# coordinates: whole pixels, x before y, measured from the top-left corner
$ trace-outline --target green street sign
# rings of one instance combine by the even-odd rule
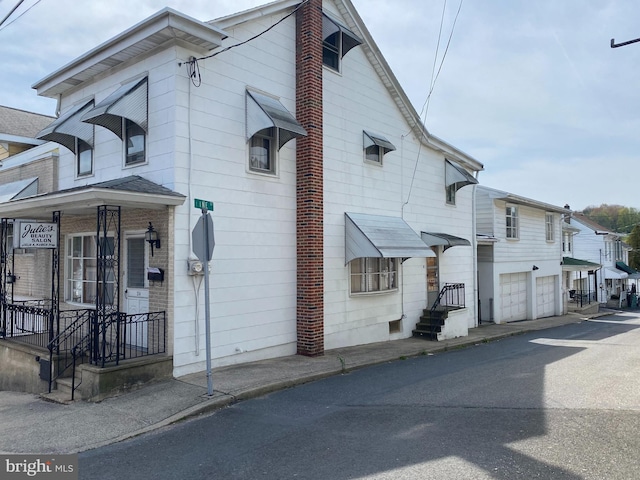
[[[212,211],[214,210],[214,206],[213,202],[199,199],[194,199],[194,207],[203,210]]]

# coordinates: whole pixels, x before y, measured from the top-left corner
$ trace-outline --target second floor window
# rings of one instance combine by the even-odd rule
[[[93,150],[90,145],[86,142],[76,137],[76,160],[77,168],[76,175],[78,176],[91,175],[93,172]]]
[[[518,214],[517,207],[513,206],[506,206],[506,238],[511,239],[518,239]]]
[[[546,241],[548,242],[553,242],[554,240],[554,215],[552,214],[547,213],[546,215],[545,213],[545,219]]]

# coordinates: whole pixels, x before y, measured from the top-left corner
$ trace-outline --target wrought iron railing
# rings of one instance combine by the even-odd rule
[[[72,394],[79,385],[75,385],[75,371],[78,364],[86,362],[102,367],[119,364],[122,360],[166,353],[166,315],[164,311],[133,314],[127,314],[123,312],[110,312],[101,316],[95,309],[63,310],[54,320],[52,311],[44,300],[2,304],[3,314],[3,324],[0,330],[0,335],[27,344],[49,350],[49,392],[56,379],[63,377],[70,368],[72,369]]]
[[[431,312],[436,311],[440,307],[444,307],[445,309],[454,308],[465,308],[465,283],[446,283],[441,290],[436,300],[431,307]]]
[[[582,307],[590,304],[597,301],[596,296],[596,292],[587,290],[569,290],[569,300],[576,303],[578,307]]]

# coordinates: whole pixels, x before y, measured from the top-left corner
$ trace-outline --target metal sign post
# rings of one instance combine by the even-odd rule
[[[213,203],[196,199],[195,204],[196,208],[200,207],[202,214],[192,232],[193,251],[197,257],[204,265],[205,306],[206,346],[206,354],[207,386],[208,396],[212,396],[213,392],[211,364],[210,303],[209,276],[208,262],[211,260],[215,244],[214,237],[213,222],[207,208],[210,207],[213,211]]]

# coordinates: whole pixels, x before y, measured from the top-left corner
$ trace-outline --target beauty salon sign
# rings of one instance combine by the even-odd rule
[[[18,248],[57,248],[58,236],[58,227],[56,223],[30,222],[21,222],[19,230]]]

